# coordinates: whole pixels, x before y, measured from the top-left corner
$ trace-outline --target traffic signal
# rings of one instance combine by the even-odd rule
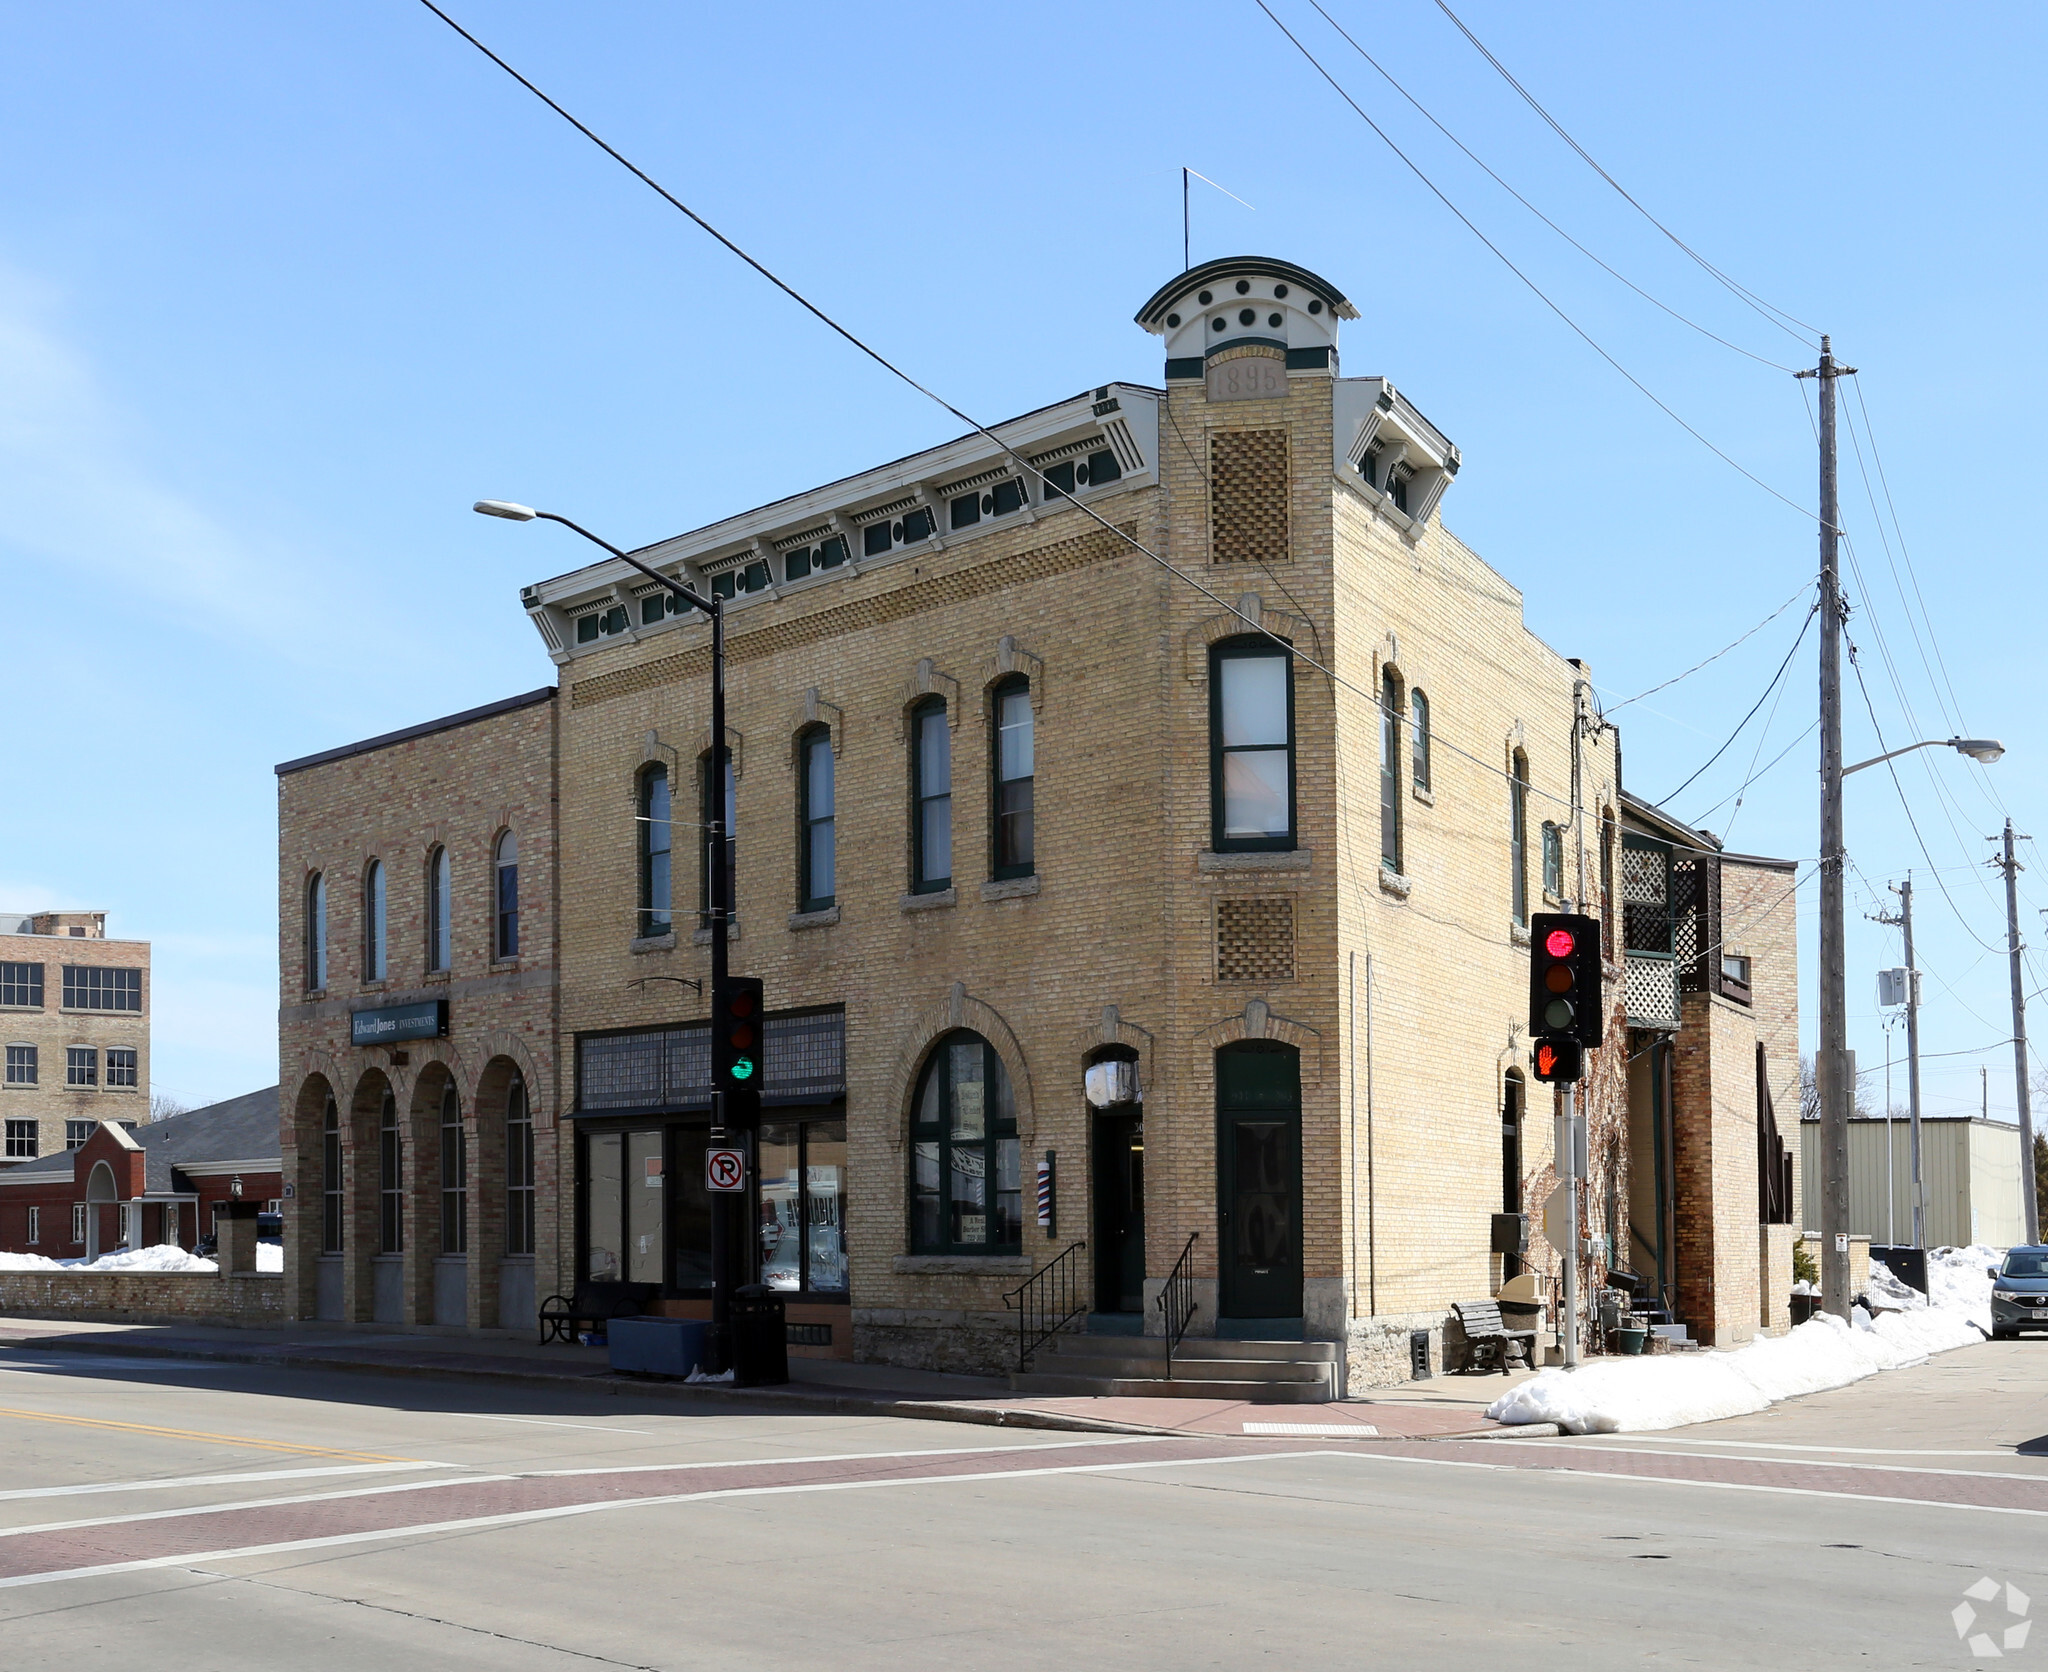
[[[1559,1084],[1575,1083],[1582,1078],[1584,1062],[1583,1048],[1576,1039],[1566,1036],[1538,1038],[1533,1046],[1532,1061],[1535,1078],[1541,1082]]]
[[[760,1110],[764,1059],[763,1044],[763,982],[757,978],[729,976],[713,991],[712,1063],[714,1091],[723,1094],[724,1124],[745,1129],[753,1124]]]
[[[1582,1045],[1596,1047],[1602,1042],[1604,1026],[1599,922],[1595,917],[1573,914],[1534,914],[1530,922],[1531,941],[1529,1029],[1536,1038],[1570,1038]]]

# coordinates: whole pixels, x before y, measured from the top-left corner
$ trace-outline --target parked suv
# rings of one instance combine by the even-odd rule
[[[1994,1338],[2010,1338],[2029,1328],[2048,1332],[2048,1245],[2016,1246],[2009,1250],[2001,1267],[1990,1270],[1994,1283],[1992,1302],[1992,1331]]]

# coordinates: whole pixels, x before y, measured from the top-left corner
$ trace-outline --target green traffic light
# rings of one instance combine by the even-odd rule
[[[746,1080],[751,1078],[755,1071],[755,1065],[751,1058],[740,1056],[735,1059],[732,1065],[731,1072],[734,1079],[739,1080]]]

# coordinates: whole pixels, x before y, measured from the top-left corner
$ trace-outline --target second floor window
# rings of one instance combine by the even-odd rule
[[[519,950],[518,859],[516,837],[513,832],[507,831],[499,838],[495,859],[495,958],[502,959],[517,957]]]
[[[1033,875],[1035,868],[1035,717],[1028,683],[1020,677],[1004,681],[994,692],[995,750],[995,803],[993,875],[998,880]]]
[[[1543,886],[1545,893],[1554,899],[1561,899],[1564,891],[1562,832],[1556,824],[1546,820],[1542,827],[1542,852]]]
[[[69,1047],[66,1053],[66,1082],[69,1087],[96,1088],[98,1084],[98,1051],[93,1047]]]
[[[667,767],[658,764],[647,767],[641,774],[638,823],[639,875],[639,912],[636,934],[643,939],[671,932],[671,881],[672,831],[671,787]]]
[[[1512,920],[1518,925],[1526,925],[1529,916],[1527,879],[1528,762],[1524,753],[1517,749],[1511,756],[1510,784],[1510,879]]]
[[[729,924],[737,915],[736,868],[737,846],[736,815],[736,782],[730,752],[723,752],[716,766],[710,753],[701,760],[700,783],[704,841],[701,850],[705,860],[700,869],[700,903],[703,927],[710,927],[712,906],[711,885],[714,865],[723,865],[724,906]],[[715,817],[723,823],[722,854],[714,853],[711,828]],[[722,784],[722,797],[714,789],[714,784]]]
[[[1398,875],[1402,872],[1401,789],[1400,745],[1401,733],[1401,692],[1399,677],[1390,667],[1382,672],[1381,709],[1381,861],[1383,868]]]
[[[912,710],[913,892],[940,892],[952,886],[950,729],[943,699],[927,698]]]
[[[449,854],[444,846],[437,846],[429,857],[427,872],[427,967],[430,972],[446,971],[451,968],[452,948],[452,870]]]
[[[42,1008],[44,1001],[44,966],[39,962],[0,962],[0,1006]]]
[[[363,977],[366,982],[382,982],[387,974],[387,913],[385,871],[381,861],[372,860],[365,873],[363,912],[364,935],[363,958]]]
[[[800,909],[804,911],[826,910],[836,899],[836,803],[835,763],[830,732],[822,727],[806,732],[800,742],[801,799],[799,840],[801,848]]]
[[[39,1125],[35,1119],[7,1119],[4,1124],[4,1149],[6,1159],[35,1159],[39,1153]]]
[[[1411,772],[1414,790],[1426,793],[1431,790],[1431,734],[1429,701],[1423,690],[1415,689],[1410,692]]]
[[[1275,851],[1295,848],[1292,695],[1287,650],[1268,638],[1228,640],[1211,650],[1212,844],[1216,850]]]
[[[306,884],[305,923],[305,961],[304,984],[308,990],[323,990],[327,984],[327,949],[326,894],[324,877],[316,872]]]

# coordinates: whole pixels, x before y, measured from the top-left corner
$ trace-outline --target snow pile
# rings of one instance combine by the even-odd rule
[[[189,1254],[175,1245],[159,1244],[133,1250],[126,1250],[107,1254],[92,1262],[66,1262],[78,1271],[217,1272],[217,1267],[214,1261]]]
[[[1662,1429],[1758,1412],[1783,1399],[1843,1386],[1884,1371],[1924,1362],[1929,1355],[1980,1342],[1988,1332],[1990,1280],[1983,1274],[2003,1257],[2001,1251],[1973,1248],[1929,1253],[1931,1300],[1892,1280],[1909,1302],[1890,1294],[1875,1315],[1858,1305],[1851,1324],[1822,1312],[1780,1337],[1759,1337],[1735,1351],[1596,1359],[1574,1372],[1549,1370],[1496,1399],[1485,1415],[1504,1424],[1551,1422],[1570,1433],[1605,1433]]]
[[[1884,1261],[1872,1260],[1867,1287],[1867,1299],[1873,1311],[1907,1311],[1927,1307],[1927,1297],[1894,1275]]]
[[[283,1272],[283,1245],[279,1242],[263,1241],[258,1243],[256,1251],[256,1269],[259,1273],[266,1272]]]
[[[21,1271],[55,1269],[60,1265],[57,1261],[33,1254],[0,1251],[0,1271]]]

